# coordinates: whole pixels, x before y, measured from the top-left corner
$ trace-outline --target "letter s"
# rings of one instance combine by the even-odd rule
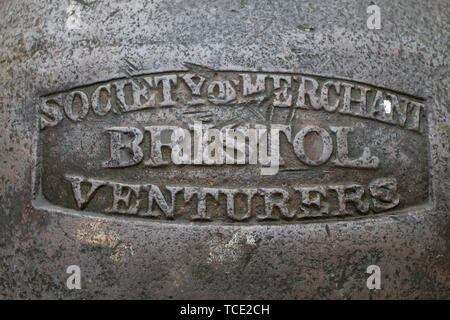
[[[39,111],[40,115],[40,128],[41,130],[47,127],[52,127],[57,125],[63,118],[62,112],[59,108],[61,107],[62,103],[62,97],[60,94],[58,97],[48,98],[43,99],[40,105]],[[48,103],[52,101],[52,105]]]

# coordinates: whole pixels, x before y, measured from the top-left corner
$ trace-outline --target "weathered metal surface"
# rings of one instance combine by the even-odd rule
[[[381,2],[382,29],[370,31],[366,26],[368,3],[347,1],[164,2],[72,1],[65,3],[30,1],[25,5],[6,0],[0,4],[0,64],[1,161],[0,172],[0,298],[450,298],[449,229],[448,30],[447,2]],[[175,162],[175,144],[168,146],[170,134],[179,127],[191,138],[194,149],[184,164]],[[228,128],[245,136],[241,162],[229,161],[226,151]],[[66,289],[66,267],[77,264],[82,270],[82,290]],[[368,265],[380,265],[383,289],[372,291],[366,287]],[[200,121],[204,130],[214,130],[221,143],[212,160],[206,152],[209,131],[198,131]],[[252,142],[252,133],[277,133],[266,148]],[[259,155],[271,148],[269,160],[279,151],[280,161],[266,162]]]

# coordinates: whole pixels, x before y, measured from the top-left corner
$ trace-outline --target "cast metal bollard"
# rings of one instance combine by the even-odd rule
[[[11,0],[0,3],[0,270],[0,298],[10,298],[301,299],[449,298],[449,206],[448,29],[448,3],[377,1],[376,7],[368,1],[179,1],[69,1],[28,1],[24,4]]]

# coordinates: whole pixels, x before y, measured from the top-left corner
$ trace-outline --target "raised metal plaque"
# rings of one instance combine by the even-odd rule
[[[108,215],[121,214],[154,220],[230,222],[240,221],[244,223],[267,222],[277,223],[352,217],[386,213],[392,214],[405,209],[413,210],[426,206],[429,202],[427,107],[423,99],[353,81],[299,74],[234,71],[222,71],[191,65],[192,70],[142,75],[96,83],[41,97],[39,102],[38,183],[36,205],[62,211],[67,209]]]

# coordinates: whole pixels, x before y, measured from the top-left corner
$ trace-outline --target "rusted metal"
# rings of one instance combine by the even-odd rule
[[[447,3],[379,2],[382,14],[381,29],[371,30],[366,25],[368,3],[348,1],[280,2],[243,1],[238,3],[219,2],[73,1],[65,3],[29,1],[26,5],[7,0],[0,4],[1,23],[0,76],[1,157],[0,168],[0,298],[90,298],[309,299],[449,298],[449,157]],[[381,290],[370,290],[366,285],[368,265],[380,266]],[[80,266],[82,290],[67,289],[68,265]]]

